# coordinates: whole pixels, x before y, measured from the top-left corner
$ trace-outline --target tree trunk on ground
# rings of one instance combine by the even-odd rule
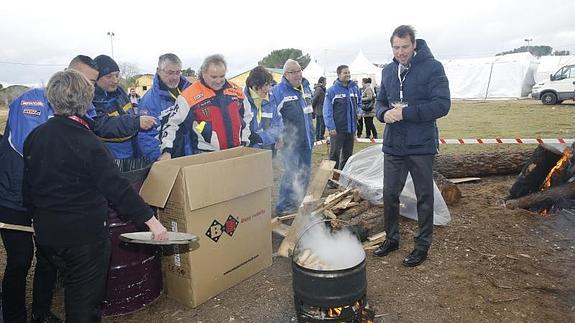
[[[547,190],[532,194],[516,199],[507,201],[505,205],[509,209],[521,208],[524,209],[537,211],[547,209],[557,202],[561,199],[575,199],[575,182],[565,184],[553,187]]]
[[[446,178],[440,173],[434,170],[433,174],[433,178],[441,193],[441,194],[447,205],[451,205],[454,204],[460,200],[462,196],[462,194],[457,185],[453,183]]]
[[[359,226],[363,227],[367,231],[369,235],[379,232],[383,230],[383,212],[375,212],[377,213],[368,212],[362,211],[364,212],[358,214],[347,221],[347,225],[355,226]],[[356,208],[361,208],[361,204],[355,207]]]
[[[529,159],[533,152],[531,151],[519,151],[515,152],[489,152],[451,155],[440,155],[435,158],[434,169],[447,178],[472,177],[476,177],[496,175],[501,175],[518,174],[521,170],[523,166]]]
[[[338,219],[340,219],[344,221],[348,221],[355,217],[356,217],[361,214],[368,210],[370,206],[370,202],[366,200],[360,202],[360,204],[356,206],[346,210],[339,215],[338,214]]]

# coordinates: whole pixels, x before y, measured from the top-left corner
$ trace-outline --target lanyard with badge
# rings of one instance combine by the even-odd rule
[[[410,65],[405,66],[401,64],[398,64],[398,79],[400,84],[399,91],[400,98],[400,102],[404,102],[403,88],[403,84],[405,80],[407,74],[409,70]]]

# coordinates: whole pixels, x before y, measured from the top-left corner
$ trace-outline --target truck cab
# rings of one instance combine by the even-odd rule
[[[575,95],[575,65],[565,65],[553,74],[551,74],[549,80],[534,85],[532,89],[532,99],[541,100],[543,104],[547,105],[560,104],[563,100],[570,99],[574,99]]]

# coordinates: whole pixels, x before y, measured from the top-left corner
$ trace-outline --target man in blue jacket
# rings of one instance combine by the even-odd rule
[[[361,97],[357,84],[351,80],[350,68],[346,65],[339,65],[336,70],[338,78],[333,85],[327,91],[323,107],[323,118],[330,135],[330,160],[336,161],[335,168],[342,170],[353,151],[357,121],[357,115],[360,110],[361,102]]]
[[[94,60],[98,67],[99,75],[97,80],[93,102],[98,115],[106,115],[110,117],[117,117],[123,133],[128,133],[128,136],[105,139],[106,145],[115,159],[122,161],[122,160],[145,159],[149,162],[154,161],[152,156],[144,156],[139,146],[137,136],[139,129],[148,130],[157,124],[156,119],[151,116],[138,116],[136,109],[132,105],[126,92],[119,84],[120,77],[118,64],[110,57],[106,55],[99,55]],[[119,162],[121,167],[123,162]]]
[[[311,156],[314,139],[314,131],[312,123],[312,95],[309,83],[302,75],[302,70],[298,62],[289,58],[284,65],[284,74],[280,83],[271,89],[275,99],[284,124],[282,135],[281,157],[283,162],[284,170],[281,180],[276,207],[276,215],[280,215],[295,212],[303,199],[308,186],[311,168]]]
[[[426,260],[432,239],[434,199],[432,171],[434,157],[438,149],[438,129],[435,120],[446,115],[449,111],[451,102],[448,81],[442,64],[434,58],[425,41],[421,39],[415,39],[415,32],[412,26],[402,25],[395,29],[390,39],[394,58],[392,63],[387,65],[382,72],[382,83],[377,99],[377,118],[385,123],[383,148],[384,156],[384,217],[387,240],[374,251],[374,256],[385,256],[399,248],[399,196],[404,186],[409,171],[414,183],[417,200],[418,224],[419,229],[415,239],[415,248],[403,261],[404,266],[417,266]]]
[[[139,116],[149,116],[153,117],[157,120],[162,120],[162,118],[167,118],[166,110],[174,105],[178,96],[191,84],[186,78],[181,75],[182,63],[177,55],[170,53],[166,53],[159,57],[157,69],[151,89],[146,92],[139,102]],[[151,161],[157,160],[160,155],[160,141],[158,137],[160,122],[155,126],[148,130],[139,132],[138,137],[138,142],[144,156]]]

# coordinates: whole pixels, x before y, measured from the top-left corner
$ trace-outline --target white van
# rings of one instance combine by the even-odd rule
[[[560,104],[563,100],[570,99],[574,99],[575,95],[575,65],[567,65],[562,67],[556,72],[550,75],[550,80],[534,85],[532,89],[532,98],[543,101],[541,102],[547,105]]]

